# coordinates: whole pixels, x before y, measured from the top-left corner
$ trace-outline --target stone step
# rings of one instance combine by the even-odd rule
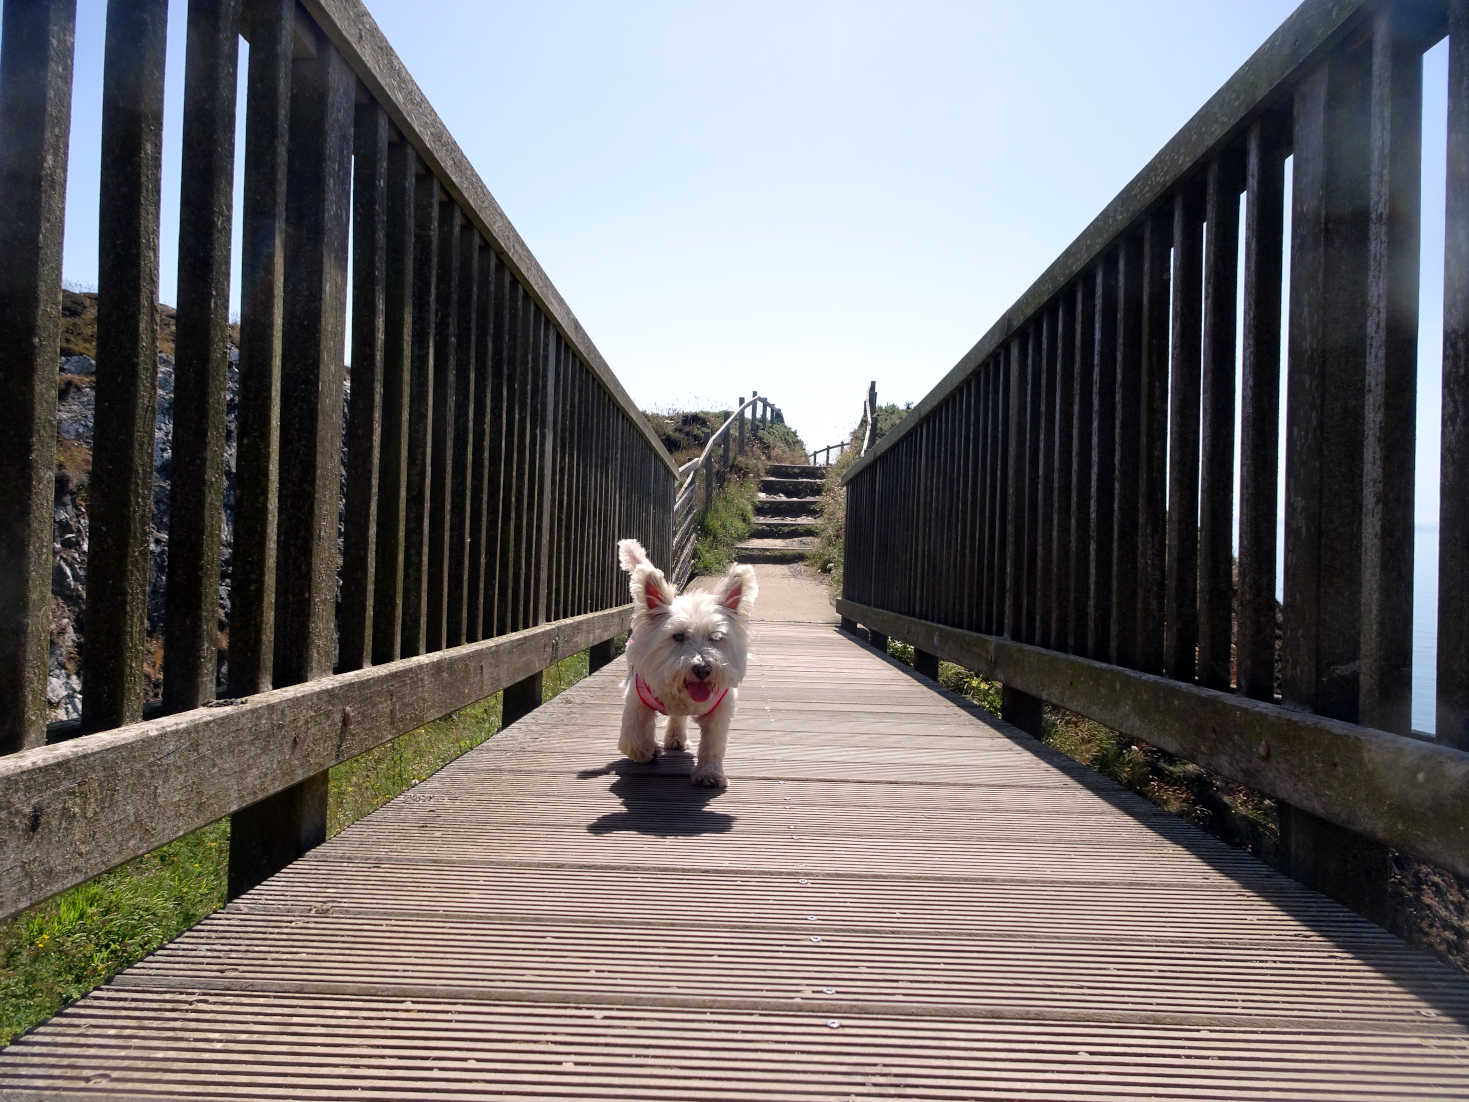
[[[760,494],[757,497],[755,513],[757,518],[782,517],[800,517],[820,515],[822,503],[819,497],[806,498],[775,496]]]
[[[824,479],[825,466],[816,465],[779,464],[770,464],[767,469],[767,475],[773,478],[819,480]]]
[[[737,545],[735,555],[737,563],[801,563],[816,541],[810,537],[790,539],[751,539]]]
[[[791,497],[819,497],[824,486],[824,481],[817,479],[787,478],[764,477],[760,480],[758,488],[761,493]]]
[[[806,536],[816,536],[819,531],[819,518],[815,517],[786,518],[776,518],[756,519],[750,533],[751,538],[776,538],[783,539]]]

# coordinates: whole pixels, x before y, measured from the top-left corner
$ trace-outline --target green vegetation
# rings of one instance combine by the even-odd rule
[[[681,464],[699,456],[710,438],[732,414],[733,409],[721,411],[657,412],[644,412],[645,417],[675,462]]]
[[[56,896],[0,924],[0,1044],[4,1044],[169,941],[225,903],[229,825],[225,818]],[[391,741],[331,770],[328,801],[328,834],[332,836],[492,736],[500,726],[500,693]],[[588,655],[582,651],[544,672],[543,699],[548,700],[588,674]]]
[[[758,435],[758,445],[771,462],[802,465],[807,462],[808,454],[804,443],[798,434],[786,424],[773,422],[761,429]]]
[[[765,469],[765,461],[756,453],[734,458],[726,480],[720,488],[703,519],[695,543],[692,572],[697,576],[723,573],[733,561],[736,546],[747,538],[753,526],[758,482]]]

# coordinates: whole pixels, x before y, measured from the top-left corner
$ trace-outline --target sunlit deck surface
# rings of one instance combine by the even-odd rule
[[[1469,980],[1318,895],[1061,757],[844,635],[783,567],[762,567],[761,623],[731,742],[728,792],[693,789],[684,752],[638,767],[616,754],[623,662],[614,663],[312,853],[0,1054],[0,1094],[9,1099],[78,1097],[367,1099],[458,1098],[1044,1099],[1469,1097]]]

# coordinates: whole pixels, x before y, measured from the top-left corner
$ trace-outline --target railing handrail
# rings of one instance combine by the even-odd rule
[[[1189,120],[1047,268],[940,381],[843,476],[848,482],[894,445],[962,383],[969,373],[995,352],[1043,304],[1093,264],[1121,233],[1163,197],[1178,179],[1198,170],[1214,152],[1236,135],[1244,120],[1287,91],[1309,60],[1348,33],[1371,5],[1363,0],[1306,0]]]
[[[677,469],[678,478],[682,480],[677,485],[679,494],[684,490],[713,452],[714,447],[728,435],[732,426],[738,421],[745,410],[761,403],[770,404],[764,396],[755,395],[740,405],[710,437],[700,455]],[[689,472],[686,479],[684,473]]]
[[[864,398],[863,408],[864,424],[864,432],[862,444],[859,454],[859,461],[866,456],[874,439],[877,414],[876,391],[876,385],[875,380],[870,383],[868,391]]]
[[[155,444],[157,234],[123,232],[159,220],[166,22],[157,3],[108,7],[102,121],[101,216],[124,244],[101,254],[96,403],[81,677],[82,737],[48,744],[46,643],[53,566],[59,254],[70,116],[65,109],[75,67],[73,6],[8,4],[0,58],[0,158],[23,201],[6,206],[6,247],[40,259],[0,276],[0,383],[33,431],[0,442],[0,467],[25,489],[0,503],[0,578],[11,619],[0,627],[0,793],[28,809],[0,819],[0,917],[231,813],[231,898],[325,837],[327,768],[500,689],[505,724],[541,703],[541,670],[584,648],[599,666],[632,613],[613,551],[616,538],[637,535],[660,560],[669,555],[675,463],[358,0],[309,0],[304,8],[282,3],[205,5],[186,42],[180,253],[201,269],[180,282],[168,539],[162,717],[143,712]],[[230,270],[228,214],[237,204],[243,221],[235,506],[228,612],[228,699],[216,700],[218,674]],[[244,145],[245,187],[236,195],[228,150]],[[236,81],[240,37],[250,40],[248,80]],[[246,86],[242,127],[233,97]]]
[[[1079,713],[1277,798],[1285,869],[1371,914],[1388,893],[1380,878],[1389,847],[1469,876],[1469,818],[1451,810],[1469,775],[1469,469],[1452,459],[1469,451],[1469,379],[1464,362],[1469,246],[1459,229],[1469,220],[1469,93],[1459,77],[1449,78],[1445,161],[1425,157],[1424,55],[1447,35],[1451,73],[1469,72],[1469,15],[1460,1],[1306,0],[911,411],[848,470],[843,619],[915,644],[927,670],[942,656],[1002,682],[1018,726],[1039,735],[1044,702]],[[1419,343],[1435,308],[1419,309],[1424,226],[1420,186],[1431,166],[1447,192],[1442,319],[1441,428],[1435,733],[1430,743],[1413,732],[1415,487]]]
[[[676,466],[660,440],[483,181],[361,0],[303,0],[303,5],[396,126],[482,234],[496,246],[504,260],[581,356],[652,446],[656,454],[673,471]]]

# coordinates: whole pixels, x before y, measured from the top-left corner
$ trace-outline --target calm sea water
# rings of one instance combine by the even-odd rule
[[[1437,525],[1415,525],[1415,540],[1412,711],[1412,726],[1416,731],[1433,732],[1435,728],[1436,645],[1438,577],[1438,545],[1439,533]]]

